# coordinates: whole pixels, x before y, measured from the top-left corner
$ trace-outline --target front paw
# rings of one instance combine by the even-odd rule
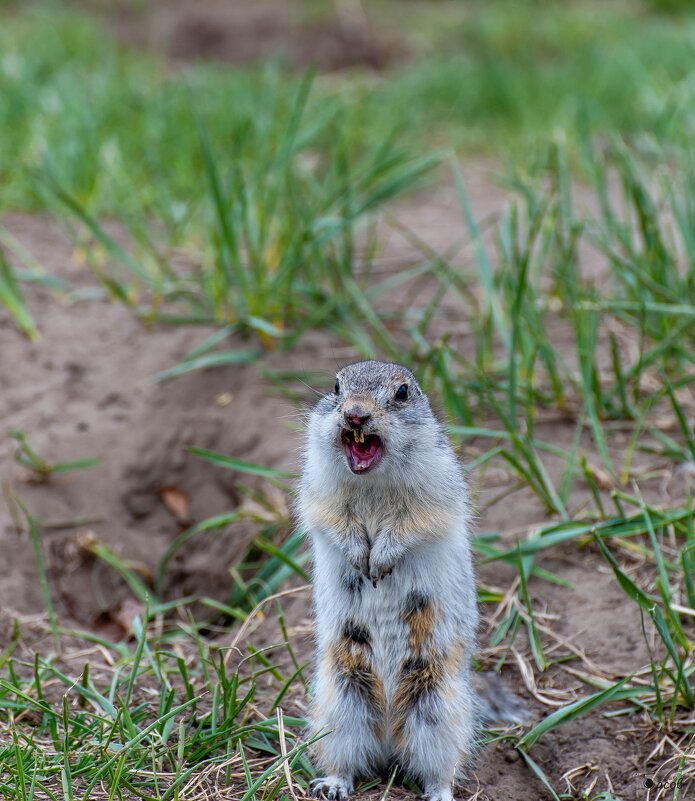
[[[390,576],[393,570],[392,566],[391,568],[382,571],[378,568],[370,570],[369,578],[372,583],[372,587],[376,587],[378,582],[382,580],[387,576]]]
[[[365,541],[358,541],[347,544],[344,550],[345,557],[351,566],[359,573],[369,578],[369,563],[370,555],[369,544]]]
[[[395,563],[388,553],[382,550],[378,551],[373,549],[370,555],[368,577],[371,581],[373,586],[376,587],[378,581],[382,580],[387,576],[391,575]]]

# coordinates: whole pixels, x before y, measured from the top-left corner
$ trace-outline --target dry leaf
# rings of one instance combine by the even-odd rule
[[[135,617],[139,617],[142,622],[145,618],[146,610],[145,605],[133,598],[126,598],[114,609],[110,610],[110,618],[114,622],[130,637],[134,637],[135,635],[133,624]]]
[[[612,478],[608,472],[602,468],[592,464],[589,464],[589,469],[594,480],[598,488],[602,491],[607,492],[613,489],[614,483]]]
[[[166,508],[178,522],[185,524],[190,523],[190,498],[186,493],[174,487],[164,487],[159,490],[159,494]]]

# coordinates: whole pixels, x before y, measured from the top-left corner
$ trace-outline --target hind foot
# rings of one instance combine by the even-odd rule
[[[310,782],[310,788],[314,796],[326,798],[330,801],[345,801],[353,790],[351,782],[340,776],[331,775],[326,777],[316,778]]]
[[[451,787],[448,785],[430,784],[426,784],[422,798],[426,801],[453,801],[453,797]]]

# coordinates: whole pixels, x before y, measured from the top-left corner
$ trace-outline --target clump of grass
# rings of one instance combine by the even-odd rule
[[[88,249],[90,261],[114,296],[154,318],[231,324],[291,345],[298,316],[309,324],[334,326],[340,337],[350,334],[363,354],[375,346],[395,355],[394,344],[364,297],[364,287],[345,266],[355,252],[354,225],[367,210],[410,186],[403,153],[430,152],[434,130],[437,145],[466,144],[479,148],[500,141],[502,152],[542,140],[556,130],[575,144],[582,133],[663,129],[662,139],[682,143],[684,127],[673,120],[692,114],[687,84],[692,16],[673,21],[643,16],[626,7],[599,16],[563,3],[549,8],[541,25],[525,5],[497,2],[474,9],[413,8],[402,18],[439,53],[393,69],[385,81],[373,82],[364,75],[319,78],[313,95],[307,97],[300,78],[272,63],[231,71],[200,64],[172,77],[162,60],[121,48],[92,21],[54,7],[2,17],[0,87],[8,103],[0,121],[4,178],[0,206],[52,208],[56,195],[35,179],[49,170],[65,206],[78,217],[102,247]],[[0,298],[26,332],[37,335],[14,277],[2,269]],[[137,252],[129,259],[95,228],[104,213],[123,220]],[[192,269],[187,275],[170,268],[181,247]],[[354,332],[357,313],[373,331],[360,339]],[[195,364],[219,364],[224,357],[203,352]],[[104,261],[123,262],[125,276]],[[310,316],[298,314],[301,305],[312,307]]]
[[[104,546],[93,542],[94,554],[122,574],[144,610],[132,620],[133,642],[113,643],[94,634],[62,629],[52,602],[34,521],[19,499],[33,540],[55,651],[47,656],[42,631],[23,632],[21,623],[16,621],[14,639],[0,656],[0,760],[3,766],[2,791],[12,797],[111,798],[121,796],[162,799],[208,795],[252,799],[257,791],[269,798],[304,786],[312,774],[304,752],[312,741],[300,740],[303,718],[285,714],[280,704],[291,704],[297,682],[307,688],[302,670],[288,641],[285,646],[295,666],[288,677],[272,662],[272,648],[258,650],[246,640],[246,631],[262,605],[288,593],[275,591],[292,570],[304,574],[293,558],[299,544],[297,536],[276,548],[265,530],[258,535],[256,546],[270,554],[265,563],[254,568],[255,579],[238,587],[229,605],[208,602],[218,617],[220,612],[248,622],[234,637],[213,637],[211,628],[193,620],[189,604],[206,599],[182,599],[165,603],[158,601],[127,565]],[[198,527],[200,531],[224,524],[218,518]],[[179,537],[168,556],[184,543]],[[286,631],[281,608],[277,606],[282,628]],[[242,564],[235,566],[239,576],[245,571]]]
[[[290,347],[310,328],[323,327],[366,350],[393,347],[388,333],[364,296],[369,264],[356,268],[356,232],[380,205],[414,187],[437,159],[433,158],[409,159],[390,138],[355,161],[342,137],[328,155],[313,166],[307,161],[326,120],[306,118],[312,74],[307,74],[285,116],[279,104],[270,118],[249,119],[243,129],[233,132],[229,146],[236,158],[229,171],[223,171],[201,118],[197,119],[204,195],[198,210],[205,233],[202,249],[185,270],[171,268],[167,254],[159,252],[154,238],[141,238],[146,248],[136,257],[126,252],[88,211],[51,176],[47,184],[55,198],[94,242],[99,244],[107,259],[91,263],[113,298],[125,303],[146,321],[218,324],[222,330],[193,351],[180,366],[164,374],[166,378],[197,367],[251,360],[256,354],[249,350],[211,351],[231,334],[254,335],[262,344]],[[359,333],[354,323],[359,315],[367,321]]]
[[[25,302],[16,272],[9,263],[1,246],[0,247],[0,302],[8,311],[19,328],[32,340],[38,339],[39,333],[35,322]]]
[[[135,640],[131,646],[88,637],[96,644],[78,652],[65,646],[61,664],[34,651],[33,661],[11,654],[23,639],[21,630],[2,659],[0,683],[0,730],[2,734],[3,792],[22,799],[39,792],[51,797],[111,798],[122,795],[144,798],[172,798],[217,792],[221,797],[250,798],[259,790],[272,797],[282,790],[293,792],[291,782],[301,786],[311,774],[304,752],[309,743],[299,741],[297,734],[304,721],[281,711],[267,717],[257,711],[265,696],[258,690],[259,677],[279,672],[263,655],[252,651],[230,670],[224,646],[207,639],[196,629],[156,633],[150,621],[159,611],[153,607],[144,621],[134,620]],[[287,694],[288,681],[279,675],[275,685]],[[69,632],[72,642],[79,633]]]
[[[29,442],[24,432],[20,430],[12,430],[9,435],[19,444],[14,456],[17,463],[26,467],[31,471],[33,480],[39,483],[44,483],[48,481],[55,475],[93,467],[99,464],[99,458],[89,458],[64,462],[50,463],[38,454]]]
[[[415,364],[425,386],[438,392],[455,435],[473,443],[488,439],[493,447],[475,463],[501,462],[518,478],[518,487],[529,487],[548,511],[568,520],[574,513],[566,505],[575,484],[583,479],[593,488],[601,485],[595,498],[597,511],[603,516],[601,492],[630,480],[634,449],[655,452],[683,462],[693,462],[692,433],[682,391],[693,381],[692,292],[689,210],[693,194],[687,153],[683,155],[683,166],[652,170],[653,152],[644,160],[618,143],[607,150],[586,147],[585,158],[597,213],[577,215],[566,149],[553,143],[528,176],[512,176],[508,182],[515,192],[496,225],[493,245],[483,239],[474,219],[458,167],[453,165],[463,212],[474,247],[469,273],[479,283],[477,294],[459,289],[469,275],[454,275],[450,266],[430,270],[432,280],[447,291],[447,301],[470,326],[469,337],[437,336],[437,306],[410,311],[412,346],[399,359]],[[574,426],[573,444],[568,450],[541,441],[534,433],[545,417],[559,413]],[[621,420],[632,435],[620,469],[611,439],[611,422]],[[669,406],[682,440],[681,446],[651,423],[657,414],[668,414]],[[606,262],[602,272],[589,279],[579,258],[592,251]],[[565,463],[559,471],[549,467],[549,461]]]

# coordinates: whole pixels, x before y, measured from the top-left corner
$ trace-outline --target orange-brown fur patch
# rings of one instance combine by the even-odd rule
[[[402,749],[406,746],[407,737],[406,726],[408,718],[423,702],[431,701],[440,689],[444,678],[444,667],[442,658],[434,652],[430,652],[426,656],[410,657],[403,662],[394,699],[393,734],[398,748]]]
[[[389,513],[383,521],[383,528],[391,532],[394,536],[405,539],[414,535],[419,538],[425,536],[434,541],[445,535],[450,529],[456,517],[455,510],[438,504],[434,504],[414,498],[406,491],[397,489],[393,491],[389,504]]]
[[[431,599],[416,591],[409,594],[401,614],[401,620],[410,628],[409,645],[411,652],[418,654],[429,644],[437,621],[437,609]]]
[[[355,521],[354,516],[346,506],[337,505],[335,498],[328,496],[323,496],[316,499],[312,499],[306,509],[306,513],[312,524],[321,529],[326,529],[341,532],[346,532],[355,526]]]
[[[352,692],[363,700],[368,709],[381,726],[386,704],[383,683],[372,668],[371,659],[371,648],[367,634],[355,627],[349,629],[350,624],[346,624],[346,628],[339,642],[332,645],[329,651],[329,659],[335,667],[335,674],[345,691]]]
[[[454,700],[457,691],[456,680],[464,650],[462,644],[456,643],[450,652],[442,655],[430,648],[419,655],[411,656],[403,662],[394,699],[393,732],[397,747],[401,749],[405,748],[407,740],[406,724],[410,715],[414,713],[421,715],[431,723],[436,724],[435,714],[437,697],[445,702]]]

